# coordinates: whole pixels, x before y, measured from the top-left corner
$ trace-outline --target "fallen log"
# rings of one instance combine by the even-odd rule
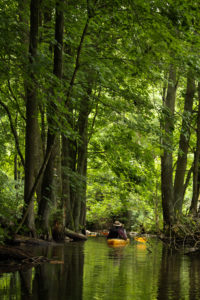
[[[75,241],[86,241],[87,239],[87,237],[83,234],[75,232],[67,228],[65,228],[64,232],[66,233],[64,234]]]

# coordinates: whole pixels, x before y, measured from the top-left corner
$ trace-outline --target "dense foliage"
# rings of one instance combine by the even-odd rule
[[[18,231],[25,225],[33,235],[41,234],[45,239],[51,236],[50,223],[58,222],[76,231],[86,227],[93,229],[104,228],[118,218],[131,230],[139,230],[143,226],[145,230],[158,232],[164,225],[165,229],[177,223],[183,215],[191,214],[196,216],[198,212],[199,182],[199,148],[200,138],[199,117],[200,113],[199,56],[199,13],[197,1],[147,1],[137,0],[131,1],[71,0],[18,1],[0,0],[0,57],[0,113],[1,117],[0,150],[1,219],[3,228],[21,220]]]

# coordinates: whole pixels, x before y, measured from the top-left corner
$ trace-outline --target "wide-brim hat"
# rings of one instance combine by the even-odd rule
[[[118,222],[120,221],[115,221],[113,225],[114,226],[122,226],[122,223]]]

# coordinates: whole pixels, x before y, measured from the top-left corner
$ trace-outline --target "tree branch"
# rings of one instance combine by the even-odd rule
[[[80,66],[80,57],[84,40],[84,39],[86,35],[89,23],[90,18],[88,15],[85,26],[83,30],[79,46],[78,47],[77,52],[75,65],[74,72],[73,72],[69,87],[67,94],[67,96],[66,103],[67,103],[71,94],[74,84],[77,72]]]
[[[194,164],[192,164],[192,165],[187,174],[187,175],[184,185],[183,194],[183,198],[184,196],[189,183],[191,177],[192,171],[193,173]]]
[[[99,102],[96,103],[96,108],[95,113],[93,118],[91,127],[90,134],[88,137],[88,144],[92,136],[93,130],[95,123],[98,112],[98,108]],[[100,98],[101,90],[101,86],[100,88],[97,98],[98,96],[98,100]]]
[[[10,83],[10,81],[8,78],[8,88],[10,92],[12,98],[11,99],[13,98],[15,100],[17,107],[18,110],[23,120],[26,121],[26,119],[22,112],[21,112],[18,101],[17,100],[16,96],[15,96]]]
[[[11,130],[13,134],[15,141],[16,148],[21,160],[21,162],[24,168],[25,165],[25,162],[21,151],[20,148],[19,143],[18,136],[13,123],[12,119],[11,114],[7,106],[0,100],[0,104],[5,110],[8,116],[10,124]]]

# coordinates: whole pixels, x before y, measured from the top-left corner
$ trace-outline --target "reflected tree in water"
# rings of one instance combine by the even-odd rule
[[[162,253],[162,259],[160,267],[160,271],[158,287],[158,300],[180,299],[181,299],[180,290],[181,289],[180,284],[180,276],[181,260],[181,256],[178,254],[172,254],[168,248],[164,247],[163,246]],[[173,297],[172,299],[172,295],[174,295]]]
[[[65,253],[65,247],[59,247],[51,248],[51,253],[48,253],[50,256],[63,263],[57,265],[48,263],[35,267],[35,275],[33,278],[33,273],[32,269],[25,272],[20,272],[21,291],[22,299],[39,299],[46,300],[65,299],[80,300],[82,299],[83,279],[83,266],[84,262],[83,245],[82,243],[72,244]]]
[[[21,300],[26,300],[31,299],[32,291],[32,268],[28,269],[30,270],[25,271],[21,271],[19,272],[20,276],[21,290]]]
[[[190,262],[189,273],[189,282],[190,292],[189,290],[190,298],[188,299],[192,300],[195,300],[200,299],[200,292],[199,288],[200,284],[200,262],[199,257],[192,257]]]

